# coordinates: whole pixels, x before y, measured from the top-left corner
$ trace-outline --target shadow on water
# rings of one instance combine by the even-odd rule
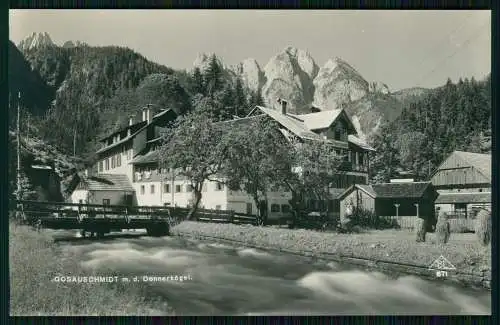
[[[265,252],[250,248],[231,246],[175,237],[143,237],[139,234],[120,234],[105,240],[95,241],[84,239],[60,242],[63,253],[79,256],[83,267],[97,272],[110,268],[121,275],[138,276],[189,276],[189,280],[145,283],[151,297],[162,297],[178,315],[209,314],[233,315],[237,314],[252,315],[291,314],[309,315],[354,314],[395,314],[404,315],[427,314],[491,314],[491,297],[489,291],[465,288],[452,284],[426,280],[413,276],[390,277],[382,273],[364,271],[336,263],[316,261],[299,257]],[[63,235],[54,233],[55,238]],[[115,274],[101,274],[106,276]]]

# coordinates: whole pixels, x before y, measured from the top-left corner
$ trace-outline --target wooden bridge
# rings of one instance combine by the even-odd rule
[[[183,207],[137,206],[106,205],[52,202],[28,201],[15,201],[14,210],[22,213],[26,222],[40,228],[81,230],[83,236],[102,236],[113,231],[120,231],[124,229],[146,229],[148,235],[155,236],[169,235],[169,221],[185,219],[190,209]],[[257,224],[257,217],[253,215],[242,214],[231,211],[220,210],[198,209],[194,220],[205,222],[230,223],[242,224],[244,223]]]
[[[81,229],[83,237],[88,233],[92,236],[102,236],[107,233],[114,231],[120,231],[124,229],[146,229],[148,234],[152,236],[163,236],[169,234],[169,219],[176,218],[187,215],[189,209],[185,208],[151,207],[149,206],[130,206],[108,205],[85,204],[65,203],[33,201],[15,201],[16,205],[15,210],[22,213],[26,222],[43,228],[60,229]]]

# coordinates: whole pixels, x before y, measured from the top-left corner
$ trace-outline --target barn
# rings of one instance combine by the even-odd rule
[[[354,207],[361,207],[366,210],[374,212],[377,216],[417,216],[422,217],[435,215],[434,208],[434,202],[438,195],[430,182],[399,182],[395,183],[384,183],[368,185],[355,184],[350,187],[339,196],[341,217],[347,217]]]
[[[491,208],[491,155],[459,151],[454,151],[444,160],[431,177],[431,181],[438,192],[439,196],[436,201],[436,207],[445,212],[458,218],[465,218],[474,217],[479,208]]]

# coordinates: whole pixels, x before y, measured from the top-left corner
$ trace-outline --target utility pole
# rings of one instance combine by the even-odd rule
[[[76,125],[74,131],[73,146],[73,156],[77,157],[76,156],[76,140],[77,132]]]
[[[21,139],[20,134],[20,106],[21,94],[22,93],[18,92],[17,114],[17,148],[17,183],[16,200],[20,201],[22,197],[21,194],[21,153],[20,154],[21,147],[20,143]],[[20,206],[19,201],[17,204],[17,216],[19,220],[21,216],[20,213]]]

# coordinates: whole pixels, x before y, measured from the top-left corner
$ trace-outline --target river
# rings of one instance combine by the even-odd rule
[[[165,276],[174,275],[190,277],[184,281],[172,281],[148,283],[148,293],[167,302],[177,315],[372,315],[376,314],[413,315],[437,315],[480,314],[487,315],[491,313],[491,291],[474,289],[437,281],[429,281],[413,276],[394,277],[377,272],[369,272],[332,262],[314,261],[299,257],[265,252],[243,247],[236,247],[176,237],[150,237],[130,236],[97,241],[84,239],[58,241],[64,253],[79,257],[84,268],[98,271],[108,269],[131,276]],[[68,232],[53,232],[55,239],[67,238]]]

